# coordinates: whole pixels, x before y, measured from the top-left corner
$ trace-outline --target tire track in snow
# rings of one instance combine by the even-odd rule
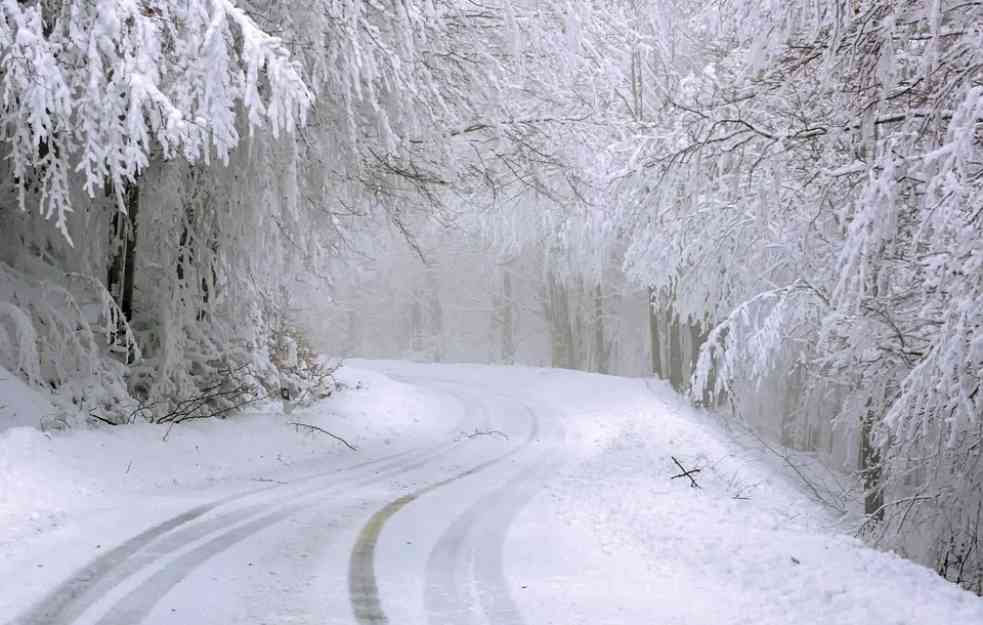
[[[532,426],[528,438],[520,445],[501,455],[444,480],[439,481],[393,501],[376,512],[363,527],[358,537],[350,558],[349,569],[349,595],[353,614],[359,625],[386,625],[390,622],[383,609],[380,595],[375,567],[375,553],[379,537],[387,521],[395,515],[407,505],[425,495],[449,484],[465,478],[506,460],[526,449],[539,436],[539,423],[538,418],[533,411],[526,408],[532,419]]]
[[[486,622],[496,625],[522,625],[523,619],[509,592],[504,573],[503,555],[505,539],[512,522],[519,512],[537,492],[543,479],[560,465],[556,460],[544,459],[476,502],[451,525],[438,540],[428,559],[426,571],[425,605],[430,625],[463,625]]]
[[[314,507],[323,502],[319,500],[297,503],[236,526],[190,551],[186,552],[142,582],[119,601],[115,603],[109,611],[97,621],[95,625],[135,625],[144,619],[163,596],[206,561],[261,531],[285,520],[301,511]],[[375,475],[359,480],[350,480],[342,484],[335,484],[323,491],[307,494],[322,496],[353,487],[363,487],[421,467],[447,452],[452,445],[446,445],[443,449],[409,465],[400,464]],[[352,504],[337,510],[341,513],[359,508],[361,504]]]
[[[429,449],[413,449],[352,465],[299,478],[287,484],[261,487],[198,506],[164,521],[140,533],[93,560],[60,584],[26,612],[11,621],[7,625],[55,625],[71,623],[127,578],[184,546],[213,532],[228,529],[230,520],[251,516],[273,507],[279,500],[261,503],[234,510],[200,524],[193,523],[226,505],[272,491],[287,491],[296,486],[327,477],[347,474],[378,465],[384,465],[382,470],[371,478],[380,480],[407,469],[401,462],[407,457],[425,455],[428,460],[449,450],[452,444],[445,444]],[[331,490],[348,485],[349,480],[311,487],[295,495],[306,496],[325,489]],[[393,469],[387,471],[388,464],[393,464]]]

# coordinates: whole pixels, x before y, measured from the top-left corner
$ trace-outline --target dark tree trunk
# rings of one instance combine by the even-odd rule
[[[699,359],[701,349],[706,339],[706,333],[704,333],[703,328],[700,324],[690,322],[689,325],[691,345],[690,346],[690,360],[688,370],[685,377],[688,380],[696,368],[697,363]]]
[[[128,240],[125,249],[124,262],[125,270],[122,283],[122,296],[120,302],[120,306],[127,321],[131,321],[133,317],[134,283],[135,273],[135,253],[137,242],[137,230],[136,226],[139,208],[139,188],[135,185],[128,185],[125,195],[127,210],[126,216]]]
[[[876,421],[872,407],[868,409],[861,423],[861,438],[860,463],[864,489],[864,510],[866,515],[871,515],[878,521],[883,520],[883,492],[881,486],[881,460],[880,453],[873,441],[874,429]]]
[[[137,241],[136,222],[139,209],[139,187],[135,184],[128,184],[123,194],[126,212],[117,210],[112,217],[110,248],[110,261],[107,276],[107,288],[120,310],[123,318],[118,319],[111,339],[114,346],[126,350],[128,362],[132,357],[132,351],[126,343],[125,334],[125,325],[133,319],[134,280],[135,276],[135,253]]]

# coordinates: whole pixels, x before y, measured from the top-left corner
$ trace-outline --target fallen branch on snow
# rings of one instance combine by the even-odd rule
[[[498,430],[479,430],[476,428],[473,433],[463,435],[463,438],[471,439],[483,436],[498,436],[505,440],[509,440],[509,436],[502,431]]]
[[[253,478],[252,481],[259,482],[270,483],[274,483],[280,485],[285,485],[289,483],[289,482],[274,479],[270,478],[261,477],[257,478]]]
[[[672,460],[682,472],[680,474],[672,476],[671,479],[686,477],[690,480],[692,488],[700,488],[693,475],[702,471],[699,468],[688,470],[673,456],[671,456]]]
[[[298,422],[291,422],[287,425],[293,425],[298,430],[301,428],[305,428],[309,431],[314,432],[319,432],[328,436],[342,443],[353,451],[358,451],[358,449],[345,439],[324,429],[314,425]]]

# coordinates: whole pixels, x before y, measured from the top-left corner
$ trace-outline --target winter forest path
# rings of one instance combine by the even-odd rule
[[[43,584],[30,584],[34,564],[16,570],[0,542],[0,605],[16,605],[12,615],[0,608],[0,625],[648,625],[827,624],[966,625],[983,623],[983,600],[949,584],[924,567],[869,548],[844,533],[845,525],[814,502],[777,459],[726,435],[717,422],[684,406],[663,384],[550,369],[357,361],[351,365],[376,381],[356,399],[362,404],[381,394],[388,398],[363,416],[380,418],[390,406],[413,417],[399,422],[400,436],[362,436],[358,452],[323,453],[280,472],[264,473],[262,488],[217,489],[215,496],[174,492],[153,523],[128,524],[152,498],[126,500],[107,511],[124,538],[96,558],[89,554]],[[96,540],[79,524],[27,560],[51,566],[76,543]],[[326,406],[304,416],[326,427],[365,427],[360,417],[347,421]],[[674,459],[695,470],[700,488],[670,477],[679,472]]]
[[[543,442],[548,433],[535,409],[504,396],[488,395],[455,381],[419,380],[455,397],[466,412],[455,416],[461,436],[242,493],[199,506],[164,521],[104,553],[58,585],[30,609],[8,622],[12,625],[124,625],[176,623],[244,623],[287,622],[380,624],[392,622],[469,623],[468,589],[477,582],[488,585],[488,598],[476,602],[478,608],[510,612],[516,625],[522,621],[509,601],[501,561],[505,535],[512,516],[541,478],[557,441]],[[477,552],[483,564],[474,572],[464,571],[463,561]],[[425,589],[398,588],[424,583]],[[463,612],[461,618],[449,616],[449,611]]]

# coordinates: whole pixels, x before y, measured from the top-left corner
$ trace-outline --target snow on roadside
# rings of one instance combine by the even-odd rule
[[[32,427],[14,427],[0,432],[0,586],[15,577],[36,552],[50,551],[38,547],[71,543],[88,551],[59,551],[67,560],[61,563],[27,563],[32,566],[69,570],[112,542],[119,542],[159,521],[205,501],[263,486],[264,482],[357,462],[386,453],[451,437],[454,424],[434,420],[450,412],[445,404],[453,399],[392,380],[374,371],[345,367],[337,373],[344,390],[313,406],[286,414],[277,402],[256,406],[247,413],[225,420],[192,421],[175,426],[168,435],[168,427],[148,424],[44,432]],[[328,429],[352,442],[361,451],[354,453],[325,435],[286,425],[292,420]],[[119,522],[121,512],[127,517],[122,527]]]
[[[56,410],[48,400],[42,396],[40,392],[30,387],[5,368],[0,365],[0,432],[8,428],[17,427],[38,426],[46,419],[56,414]]]
[[[512,594],[529,623],[704,625],[867,624],[969,625],[983,622],[983,601],[915,564],[869,548],[844,533],[845,525],[813,500],[773,456],[737,442],[712,419],[685,406],[666,387],[635,380],[552,369],[357,362],[339,373],[348,390],[314,407],[286,415],[270,405],[227,421],[198,421],[176,427],[163,442],[164,427],[147,425],[44,433],[28,427],[0,431],[0,587],[16,579],[18,593],[0,594],[0,614],[12,613],[114,541],[121,542],[120,509],[130,535],[199,502],[254,488],[262,481],[304,474],[421,444],[445,441],[458,434],[453,416],[462,410],[452,385],[465,383],[469,393],[509,394],[532,404],[545,422],[561,425],[570,463],[520,515],[509,532],[504,559]],[[326,437],[294,431],[286,421],[304,421],[344,436],[363,449],[357,456]],[[698,468],[699,490],[669,477],[678,473],[673,454],[688,468]],[[35,561],[35,553],[58,553],[59,562]],[[421,386],[399,382],[400,377],[420,381]]]
[[[709,417],[687,407],[664,386],[648,387],[639,381],[582,377],[573,373],[544,376],[544,397],[564,386],[565,403],[558,408],[581,443],[582,457],[526,508],[512,529],[504,557],[512,591],[529,622],[606,625],[658,622],[668,625],[815,623],[819,624],[966,625],[983,623],[983,600],[940,578],[927,568],[868,547],[844,532],[847,526],[810,498],[809,491],[783,472],[780,459],[738,443]],[[701,488],[692,488],[685,478],[669,479],[679,473],[673,455],[688,468],[702,468],[695,476]],[[549,546],[554,557],[544,560],[533,555]]]

